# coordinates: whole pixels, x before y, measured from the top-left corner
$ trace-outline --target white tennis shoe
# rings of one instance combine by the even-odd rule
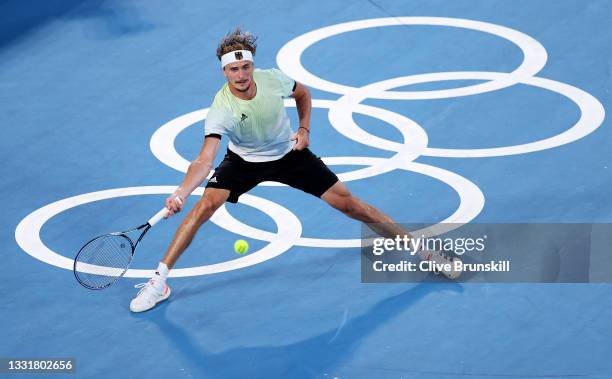
[[[135,288],[141,288],[137,295],[130,303],[130,310],[133,312],[141,312],[149,310],[156,306],[156,304],[165,300],[171,295],[171,289],[165,282],[163,285],[163,290],[161,290],[157,287],[155,282],[156,278],[152,278],[146,283],[142,283],[135,285]]]
[[[451,257],[439,251],[430,250],[428,251],[422,251],[421,259],[427,261],[431,261],[435,264],[434,267],[434,273],[437,275],[441,273],[442,274],[449,279],[454,280],[458,278],[461,274],[462,270],[457,268],[456,262],[462,262],[458,257]]]

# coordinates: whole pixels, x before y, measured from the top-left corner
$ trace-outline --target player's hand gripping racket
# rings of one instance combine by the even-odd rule
[[[128,269],[132,261],[136,247],[151,227],[152,227],[168,214],[168,209],[164,207],[156,214],[144,224],[135,228],[126,231],[111,233],[99,236],[89,241],[80,249],[74,260],[73,271],[77,281],[83,286],[89,289],[96,290],[107,288],[124,275]],[[135,241],[127,235],[129,234],[135,236],[137,231],[141,231],[139,237]]]

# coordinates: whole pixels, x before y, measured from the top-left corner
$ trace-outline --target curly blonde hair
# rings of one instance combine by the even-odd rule
[[[221,60],[221,57],[225,54],[237,50],[246,50],[250,51],[255,56],[257,46],[256,41],[258,38],[251,33],[247,31],[243,32],[238,26],[235,30],[229,33],[222,39],[217,48],[216,53],[219,60]]]

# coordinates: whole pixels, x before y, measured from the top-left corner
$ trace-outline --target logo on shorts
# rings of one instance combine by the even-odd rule
[[[218,183],[217,178],[218,177],[212,177],[209,181],[209,183]]]
[[[242,60],[243,58],[243,56],[242,52],[238,51],[236,52],[235,53],[235,59],[238,60]]]

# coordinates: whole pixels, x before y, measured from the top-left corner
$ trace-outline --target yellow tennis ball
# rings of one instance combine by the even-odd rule
[[[235,241],[234,245],[234,249],[237,254],[244,254],[248,251],[249,247],[248,243],[244,240],[240,239],[240,240]]]

